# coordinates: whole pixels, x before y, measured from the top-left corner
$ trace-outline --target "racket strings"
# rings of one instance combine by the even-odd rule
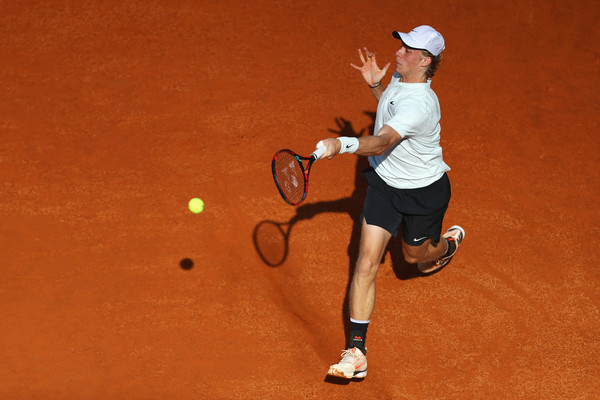
[[[283,152],[278,155],[275,164],[275,172],[282,192],[287,199],[293,203],[299,203],[303,198],[305,194],[305,178],[303,169],[299,161],[291,153]]]

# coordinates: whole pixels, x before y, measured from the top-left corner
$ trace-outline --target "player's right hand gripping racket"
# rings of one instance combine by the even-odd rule
[[[288,149],[279,150],[274,156],[272,162],[272,172],[275,183],[281,195],[285,201],[291,205],[296,206],[302,203],[306,198],[308,191],[308,182],[311,165],[325,153],[326,148],[323,146],[318,148],[308,157],[301,156]],[[303,161],[309,161],[305,168]]]

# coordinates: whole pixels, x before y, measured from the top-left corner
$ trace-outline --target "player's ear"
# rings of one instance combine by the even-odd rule
[[[422,66],[424,66],[426,67],[430,65],[432,61],[432,58],[430,57],[425,56],[422,60]]]

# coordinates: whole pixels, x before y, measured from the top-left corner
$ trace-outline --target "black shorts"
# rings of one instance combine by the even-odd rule
[[[441,233],[443,219],[451,197],[451,190],[449,178],[446,173],[437,181],[423,188],[411,189],[397,189],[386,184],[370,166],[363,173],[367,181],[368,185],[361,221],[365,219],[368,224],[381,227],[396,237],[398,232],[398,228],[402,228],[402,235],[405,243],[412,246],[419,246],[429,239],[438,243]]]

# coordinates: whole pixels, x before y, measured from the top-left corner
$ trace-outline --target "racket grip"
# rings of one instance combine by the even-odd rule
[[[311,155],[311,158],[313,158],[316,160],[320,159],[322,157],[326,150],[326,147],[324,146],[320,146],[322,147],[318,147]]]

